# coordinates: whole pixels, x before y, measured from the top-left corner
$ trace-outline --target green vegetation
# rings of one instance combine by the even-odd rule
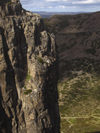
[[[31,93],[33,91],[30,89],[28,89],[24,91],[24,94],[27,95]]]
[[[90,117],[86,118],[70,118],[66,119],[68,118],[63,118],[61,122],[62,133],[95,133],[100,131],[100,125],[99,127],[100,123],[100,118]]]
[[[27,81],[28,81],[32,78],[31,77],[30,73],[27,73],[26,80]]]
[[[33,91],[30,89],[26,89],[31,87],[29,85],[30,83],[29,82],[31,79],[32,78],[29,72],[28,71],[25,81],[24,90],[24,94],[27,95],[31,93]]]
[[[100,49],[100,33],[98,30],[99,25],[99,21],[95,21],[98,23],[93,23],[94,15],[86,14],[81,14],[77,15],[55,15],[51,17],[48,19],[44,19],[44,22],[47,27],[48,31],[51,32],[55,33],[56,37],[59,66],[59,80],[62,80],[58,82],[59,96],[60,114],[61,116],[61,133],[95,133],[99,131],[100,133],[100,63],[99,59],[100,57],[99,53]],[[95,16],[97,17],[100,13],[96,13]],[[91,26],[93,27],[91,31]]]
[[[42,64],[44,63],[43,59],[41,57],[37,57],[38,62]]]
[[[93,132],[100,131],[100,92],[100,77],[98,76],[94,73],[89,73],[80,71],[74,72],[76,71],[72,72],[73,76],[74,74],[77,76],[70,77],[61,82],[60,81],[58,85],[59,93],[59,100],[61,119],[61,133],[80,133]]]

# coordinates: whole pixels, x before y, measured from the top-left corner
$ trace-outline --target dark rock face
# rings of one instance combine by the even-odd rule
[[[1,0],[0,3],[0,133],[55,133],[59,133],[59,111],[58,104],[57,81],[57,72],[56,68],[57,66],[56,60],[56,56],[55,39],[53,34],[50,34],[44,30],[44,27],[41,19],[39,15],[30,13],[23,10],[19,1],[8,0]]]

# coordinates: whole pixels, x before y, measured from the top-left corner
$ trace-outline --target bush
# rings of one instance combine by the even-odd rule
[[[41,57],[37,57],[38,62],[42,64],[44,63],[43,59]]]
[[[24,93],[26,95],[30,94],[32,91],[31,89],[27,89],[29,90],[25,90]]]
[[[31,75],[28,73],[26,77],[26,81],[29,81],[31,79]]]

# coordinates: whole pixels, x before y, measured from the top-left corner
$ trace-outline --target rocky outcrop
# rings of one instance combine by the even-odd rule
[[[28,12],[22,9],[20,2],[17,0],[16,1],[10,0],[0,0],[0,133],[59,133],[59,110],[58,105],[57,82],[57,72],[56,68],[57,66],[56,59],[56,55],[55,40],[54,35],[49,33],[45,31],[42,20],[39,15]]]

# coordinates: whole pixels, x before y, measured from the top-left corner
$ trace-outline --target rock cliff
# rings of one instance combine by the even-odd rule
[[[39,15],[28,12],[23,9],[22,8],[19,0],[0,0],[0,133],[59,133],[59,110],[58,105],[57,82],[57,71],[56,54],[55,39],[54,35],[49,33],[45,31],[41,17]]]

